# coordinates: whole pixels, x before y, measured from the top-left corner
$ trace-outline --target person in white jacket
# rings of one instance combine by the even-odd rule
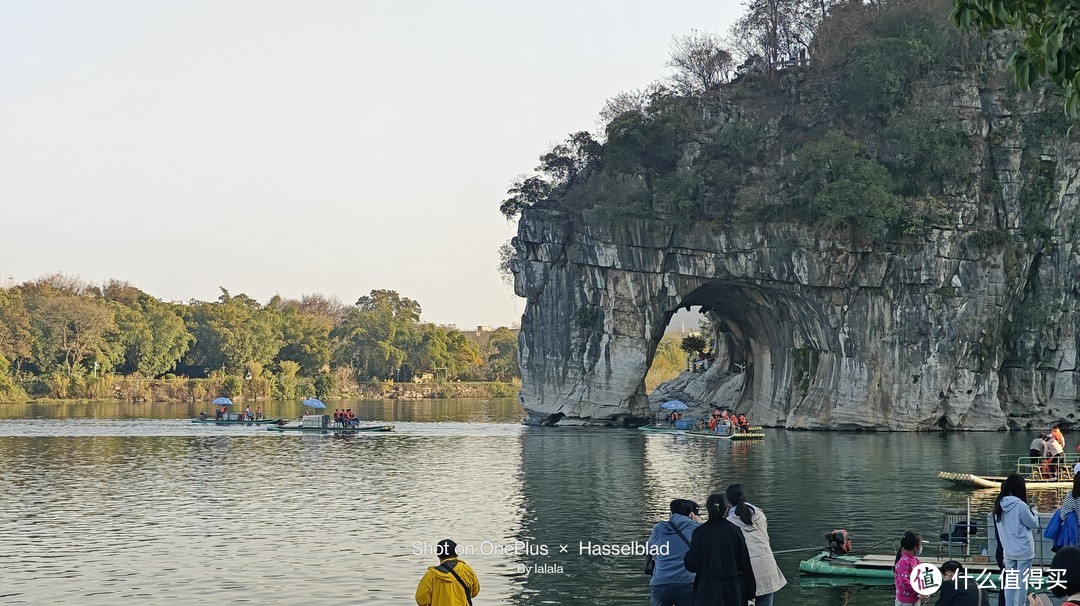
[[[1027,602],[1026,586],[1035,552],[1035,547],[1032,531],[1038,524],[1038,513],[1035,506],[1027,503],[1026,484],[1021,474],[1011,474],[1002,484],[1000,493],[995,502],[993,513],[999,540],[1002,546],[1004,561],[1003,584],[1013,584],[1014,588],[1003,589],[1006,606],[1025,606]],[[1015,583],[1011,582],[1011,576],[1015,575]]]
[[[767,520],[764,512],[746,501],[741,484],[732,484],[726,490],[726,498],[730,506],[727,519],[738,527],[743,533],[746,542],[757,587],[755,602],[755,606],[772,606],[774,593],[786,585],[786,579],[778,567],[772,552],[767,527]]]

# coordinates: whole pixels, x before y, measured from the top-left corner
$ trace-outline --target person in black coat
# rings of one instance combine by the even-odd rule
[[[995,535],[997,539],[997,545],[995,553],[995,562],[1001,571],[1005,571],[1004,552],[1000,533],[995,524]],[[1004,591],[999,591],[997,605],[1000,606],[1005,606],[1005,602]],[[1004,490],[1004,480],[1001,485],[1002,493]]]
[[[958,562],[951,560],[943,563],[940,569],[944,578],[935,606],[989,606],[989,597],[988,592],[980,588],[974,578],[966,577],[963,566]]]
[[[714,493],[707,498],[708,521],[693,531],[690,547],[684,558],[684,565],[687,570],[696,574],[693,586],[693,606],[744,606],[756,596],[756,583],[747,547],[741,530],[726,518],[726,504],[723,494]]]

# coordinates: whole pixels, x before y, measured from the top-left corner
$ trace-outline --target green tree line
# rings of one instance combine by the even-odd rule
[[[500,327],[478,340],[454,328],[422,322],[420,304],[391,290],[373,290],[349,306],[321,295],[307,295],[296,301],[276,296],[264,305],[244,294],[233,295],[223,287],[216,302],[164,303],[126,282],[111,280],[98,287],[69,276],[53,275],[0,291],[0,400],[27,396],[94,397],[92,386],[100,377],[215,377],[224,392],[239,394],[246,387],[270,397],[290,398],[306,394],[332,395],[337,382],[408,381],[421,374],[443,381],[510,381],[517,377],[517,336],[514,330]]]

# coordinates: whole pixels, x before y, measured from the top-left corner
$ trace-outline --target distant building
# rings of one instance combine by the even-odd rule
[[[477,326],[477,328],[476,332],[480,333],[485,332],[490,332],[494,331],[494,328],[490,326]]]

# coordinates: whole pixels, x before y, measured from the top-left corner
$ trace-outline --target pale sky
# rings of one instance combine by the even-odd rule
[[[513,178],[536,167],[538,156],[572,131],[596,129],[596,117],[606,98],[664,77],[671,36],[696,30],[725,33],[742,9],[736,0],[644,2],[634,0],[462,1],[120,1],[0,0],[0,284],[60,272],[98,283],[110,278],[128,280],[157,298],[213,300],[219,285],[265,302],[275,293],[291,299],[310,292],[339,297],[346,305],[375,288],[393,289],[421,303],[424,320],[467,328],[477,325],[507,325],[519,320],[525,305],[497,275],[498,247],[516,231],[497,211]]]

